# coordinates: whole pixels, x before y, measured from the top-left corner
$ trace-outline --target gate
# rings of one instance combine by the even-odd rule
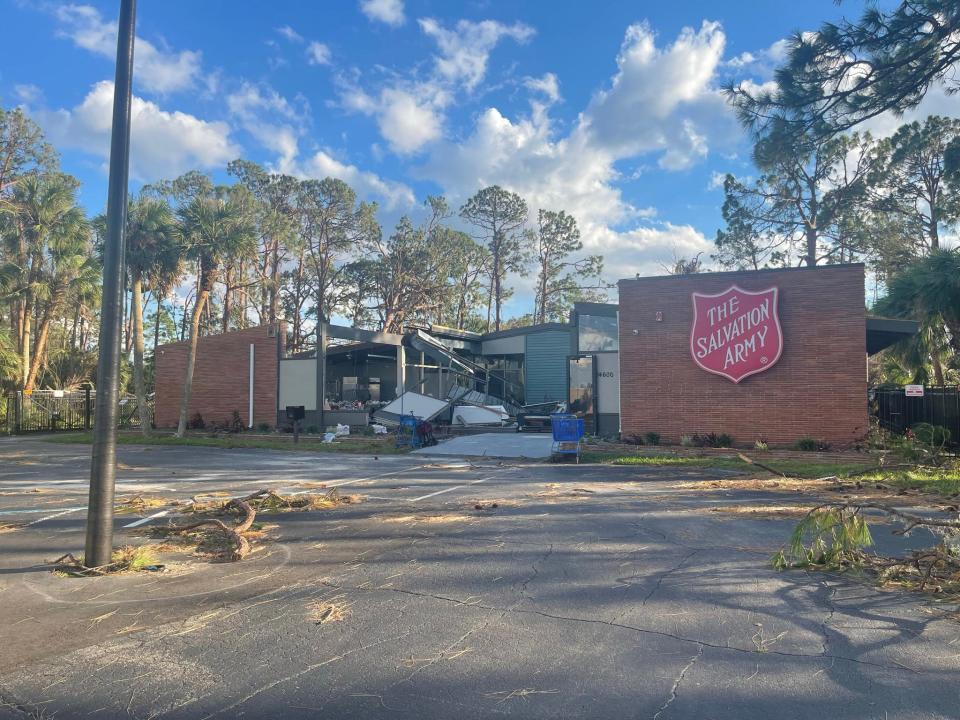
[[[893,432],[902,433],[918,423],[926,423],[946,427],[950,432],[950,445],[960,444],[960,386],[925,387],[923,397],[907,396],[904,386],[882,386],[869,389],[869,402],[871,414],[877,418],[880,426]]]
[[[0,404],[0,433],[4,430],[9,434],[17,434],[34,432],[87,431],[93,429],[95,397],[89,389],[73,392],[50,390],[38,390],[28,395],[19,392],[9,393]],[[139,428],[140,421],[136,397],[125,396],[119,400],[118,415],[118,425],[122,428]]]

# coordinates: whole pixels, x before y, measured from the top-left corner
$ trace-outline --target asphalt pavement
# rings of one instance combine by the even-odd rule
[[[790,502],[784,493],[679,487],[682,481],[729,478],[729,473],[701,469],[621,467],[409,456],[369,457],[256,450],[121,446],[118,495],[145,494],[180,500],[203,493],[243,494],[264,486],[291,493],[337,486],[364,499],[326,511],[259,516],[277,527],[259,552],[238,563],[190,562],[164,572],[82,579],[56,577],[43,562],[82,549],[89,447],[19,439],[0,440],[0,522],[19,524],[0,538],[0,718],[48,717],[149,718],[659,718],[960,718],[960,625],[933,599],[876,589],[849,577],[771,570],[767,559],[789,534],[793,519],[734,517],[710,510],[718,505]],[[142,543],[150,526],[169,521],[173,508],[117,516],[117,543]],[[882,527],[874,533],[884,543],[895,542]]]

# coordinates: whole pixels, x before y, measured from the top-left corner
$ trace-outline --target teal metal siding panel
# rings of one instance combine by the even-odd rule
[[[525,396],[527,404],[531,404],[552,401],[565,401],[568,395],[567,380],[567,360],[571,352],[572,334],[568,331],[549,331],[529,334],[526,338],[525,372]]]

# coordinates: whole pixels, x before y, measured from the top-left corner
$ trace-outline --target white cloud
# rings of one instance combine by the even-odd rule
[[[313,65],[329,65],[332,58],[330,48],[324,43],[312,40],[307,49],[308,64]]]
[[[657,47],[652,30],[645,24],[629,26],[617,60],[618,70],[609,88],[597,93],[582,117],[582,123],[597,145],[604,146],[621,158],[647,152],[665,151],[659,162],[665,169],[683,169],[705,156],[709,148],[709,132],[725,141],[740,137],[740,129],[720,93],[713,84],[725,45],[725,37],[719,23],[704,21],[699,31],[686,27],[672,44],[662,49]]]
[[[437,42],[441,54],[434,57],[433,73],[427,79],[395,78],[374,92],[369,92],[358,86],[353,79],[338,78],[341,106],[348,110],[375,117],[382,137],[394,153],[405,156],[417,153],[443,136],[446,108],[453,103],[458,89],[473,90],[485,77],[489,55],[501,38],[509,37],[521,42],[533,35],[533,29],[521,23],[507,25],[494,21],[471,22],[461,19],[452,30],[444,28],[434,20],[428,18],[419,20],[423,32]],[[548,73],[541,79],[530,79],[541,92],[559,94],[556,77]]]
[[[304,38],[289,25],[285,25],[280,27],[276,28],[276,32],[290,42],[299,43],[304,43]]]
[[[186,50],[177,52],[166,48],[159,48],[152,43],[138,36],[136,40],[134,58],[134,82],[148,91],[163,94],[194,87],[200,78],[202,57],[200,52]],[[115,21],[104,21],[98,10],[92,6],[67,4],[55,8],[54,14],[60,25],[60,34],[69,38],[79,47],[112,60],[116,57],[117,47],[117,29]]]
[[[381,134],[393,152],[403,156],[418,152],[426,145],[441,137],[443,128],[443,108],[450,102],[450,96],[439,87],[430,83],[421,83],[383,88],[375,98],[357,87],[348,86],[340,92],[341,102],[346,109],[375,117]]]
[[[618,162],[653,155],[662,170],[680,170],[700,161],[712,150],[733,145],[743,134],[715,85],[726,39],[718,24],[706,22],[697,30],[687,29],[672,43],[659,48],[651,31],[644,24],[628,27],[617,61],[617,69],[608,86],[596,94],[567,134],[557,134],[545,105],[535,102],[529,115],[511,119],[492,106],[480,114],[472,131],[461,141],[438,142],[414,173],[421,179],[437,183],[455,205],[482,187],[496,183],[518,193],[528,201],[532,217],[538,209],[564,209],[578,219],[586,252],[603,253],[609,280],[641,274],[662,274],[663,265],[676,256],[690,257],[713,249],[710,240],[693,226],[657,219],[657,209],[632,204],[619,187],[626,180],[617,169]],[[549,79],[527,79],[524,84],[550,97],[553,85]]]
[[[402,0],[361,0],[360,5],[361,11],[372,21],[378,21],[396,27],[404,24],[405,20],[404,9],[404,4]]]
[[[424,33],[435,40],[441,53],[435,59],[436,70],[440,76],[454,83],[461,83],[470,92],[485,78],[489,55],[501,38],[510,38],[518,42],[525,42],[535,34],[534,28],[519,22],[509,25],[490,20],[475,22],[464,20],[458,21],[454,29],[447,29],[431,18],[423,18],[418,21]]]
[[[43,92],[38,86],[31,84],[18,84],[14,86],[14,94],[20,102],[25,105],[33,105],[43,100]]]
[[[442,121],[433,107],[420,101],[411,94],[401,90],[387,89],[381,95],[381,111],[377,121],[381,132],[393,150],[401,154],[408,154],[418,150],[441,135]]]
[[[617,279],[632,277],[637,274],[643,275],[664,275],[664,267],[674,258],[691,259],[701,253],[708,257],[715,249],[714,243],[701,232],[688,224],[677,225],[668,222],[656,227],[639,227],[618,235],[615,248],[606,254],[607,265],[614,267]]]
[[[766,48],[754,51],[746,51],[722,63],[724,67],[731,68],[739,74],[751,73],[762,82],[772,80],[775,69],[785,61],[791,40],[785,38],[776,41]]]
[[[222,122],[208,122],[186,113],[163,110],[156,104],[134,95],[131,116],[131,176],[145,182],[174,177],[192,168],[206,169],[220,167],[240,154],[240,149],[231,141],[229,125]],[[102,81],[94,85],[82,102],[75,108],[52,111],[40,110],[32,113],[56,145],[75,148],[107,160],[109,153],[113,100],[113,82]]]
[[[725,182],[726,174],[721,172],[713,171],[707,186],[707,190],[714,190],[723,189]]]
[[[262,146],[278,155],[278,162],[282,165],[291,163],[298,153],[298,140],[307,121],[309,110],[304,101],[297,107],[266,84],[254,84],[245,81],[237,90],[227,95],[226,101],[229,111],[240,123]]]
[[[410,187],[402,183],[382,179],[374,173],[360,170],[355,166],[339,161],[327,152],[320,150],[299,165],[284,170],[300,177],[312,177],[320,179],[328,177],[334,177],[347,183],[362,197],[380,199],[387,210],[412,207],[415,203],[414,193]]]
[[[536,92],[542,93],[550,103],[555,103],[560,99],[559,82],[557,76],[553,73],[549,72],[538,78],[532,77],[528,77],[524,79],[524,85],[529,89]]]

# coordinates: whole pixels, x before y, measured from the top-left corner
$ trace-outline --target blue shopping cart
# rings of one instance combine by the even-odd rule
[[[412,414],[400,416],[399,424],[396,431],[396,448],[407,447],[414,449],[419,448],[423,446],[422,436],[417,432],[418,425],[422,422],[420,418]]]
[[[551,415],[552,437],[552,455],[574,454],[578,463],[580,458],[582,442],[585,432],[584,420],[571,414],[555,413]]]

